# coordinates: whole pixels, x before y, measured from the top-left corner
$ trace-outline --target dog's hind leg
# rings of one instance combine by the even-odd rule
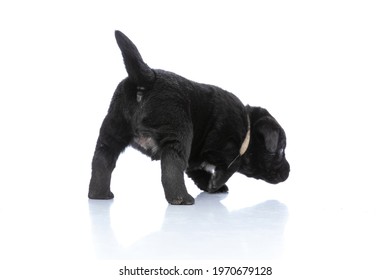
[[[184,172],[187,167],[188,161],[188,157],[190,150],[190,137],[187,132],[187,136],[185,133],[181,138],[182,142],[181,140],[175,143],[171,143],[162,148],[161,155],[161,169],[162,183],[167,201],[171,204],[176,205],[189,205],[194,204],[194,198],[188,194],[185,184],[184,179]]]
[[[163,149],[161,156],[162,182],[166,198],[169,203],[175,205],[190,205],[194,203],[193,196],[189,195],[186,189],[184,179],[184,171],[186,167],[186,162],[172,149]]]
[[[92,162],[92,174],[89,186],[89,190],[88,197],[91,199],[112,199],[114,196],[110,189],[111,174],[114,169],[120,153],[126,148],[129,143],[131,138],[130,129],[124,127],[123,122],[117,120],[110,114],[105,118],[101,127]]]

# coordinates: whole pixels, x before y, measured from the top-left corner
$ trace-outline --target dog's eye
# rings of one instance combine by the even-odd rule
[[[283,156],[285,152],[285,149],[283,148],[282,147],[279,151],[279,156]]]

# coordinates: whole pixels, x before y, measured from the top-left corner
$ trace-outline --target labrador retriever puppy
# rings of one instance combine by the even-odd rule
[[[289,175],[290,167],[285,157],[286,137],[284,130],[265,108],[245,106],[235,95],[216,86],[193,82],[174,73],[150,68],[143,60],[135,45],[121,31],[115,31],[115,37],[122,54],[128,75],[116,88],[107,114],[102,123],[92,162],[92,173],[88,195],[90,199],[112,199],[114,196],[110,189],[111,175],[119,156],[129,145],[155,160],[161,160],[161,177],[166,199],[172,205],[189,205],[194,203],[193,197],[187,193],[184,178],[185,172],[201,190],[212,193],[217,192],[228,192],[226,182],[236,172],[274,184],[285,181]]]

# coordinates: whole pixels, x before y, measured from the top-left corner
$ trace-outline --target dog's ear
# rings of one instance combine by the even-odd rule
[[[143,60],[137,48],[126,35],[119,31],[115,31],[115,35],[117,43],[122,53],[126,70],[128,74],[130,81],[135,84],[140,85],[152,82],[154,79],[154,73],[151,69]]]
[[[277,151],[279,139],[279,130],[275,120],[272,117],[266,116],[260,119],[256,124],[256,129],[259,134],[264,138],[265,146],[266,150],[272,153],[274,153]]]

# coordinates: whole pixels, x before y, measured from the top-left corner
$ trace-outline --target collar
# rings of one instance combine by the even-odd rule
[[[247,132],[246,136],[242,144],[240,149],[239,154],[241,156],[246,152],[249,146],[250,138],[250,120],[249,115],[247,115],[247,119],[248,123]]]
[[[248,114],[247,117],[248,124],[246,136],[240,148],[239,153],[235,159],[228,165],[227,169],[229,169],[234,162],[241,156],[244,155],[247,150],[249,146],[250,140],[250,118]]]

